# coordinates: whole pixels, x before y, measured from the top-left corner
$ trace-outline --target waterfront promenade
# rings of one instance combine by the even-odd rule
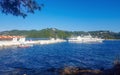
[[[65,42],[67,40],[59,39],[51,39],[49,40],[42,40],[28,41],[21,42],[19,41],[0,41],[0,47],[4,47],[13,46],[18,46],[23,44],[24,45],[28,45],[41,44],[41,45],[44,44],[51,44],[56,43]]]

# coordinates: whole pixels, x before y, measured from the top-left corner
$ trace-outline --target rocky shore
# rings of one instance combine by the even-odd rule
[[[1,74],[4,75],[120,75],[120,63],[115,64],[112,68],[108,69],[102,69],[96,70],[84,68],[76,67],[71,66],[73,67],[70,66],[62,68],[56,68],[52,67],[54,68],[42,69],[34,69],[19,67],[14,67],[15,70],[11,71],[3,72],[0,71]]]

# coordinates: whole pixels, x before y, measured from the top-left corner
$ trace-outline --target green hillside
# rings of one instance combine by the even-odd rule
[[[29,38],[46,38],[55,37],[53,38],[57,37],[55,38],[61,38],[65,39],[71,36],[86,35],[90,34],[95,37],[98,36],[96,37],[100,37],[106,39],[120,39],[120,32],[116,33],[117,32],[105,31],[90,31],[86,32],[82,31],[67,31],[61,30],[54,28],[45,28],[47,29],[37,30],[16,30],[6,31],[0,32],[0,35],[21,35],[25,36]]]

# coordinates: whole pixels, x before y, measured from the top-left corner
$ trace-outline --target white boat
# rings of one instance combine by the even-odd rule
[[[17,48],[26,48],[34,46],[31,44],[22,44],[17,46],[19,47]]]
[[[68,38],[68,42],[83,43],[90,43],[103,42],[104,39],[99,38],[95,37],[95,38],[90,35],[86,35],[88,36],[80,36]]]

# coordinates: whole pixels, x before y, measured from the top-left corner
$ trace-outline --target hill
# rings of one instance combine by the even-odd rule
[[[90,34],[91,35],[95,37],[97,36],[98,37],[106,39],[120,39],[120,32],[116,32],[106,31],[90,31],[86,32],[82,31],[67,31],[61,30],[54,28],[45,28],[47,29],[37,30],[18,30],[4,31],[0,32],[0,35],[21,35],[25,36],[29,38],[48,38],[52,37],[56,38],[54,37],[60,38],[64,38],[65,39],[71,36],[86,35]]]

